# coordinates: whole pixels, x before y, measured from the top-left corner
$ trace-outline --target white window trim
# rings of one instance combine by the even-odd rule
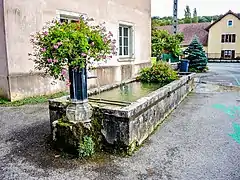
[[[119,55],[119,48],[118,51],[118,58],[119,56],[118,60],[119,62],[128,61],[134,61],[135,59],[135,24],[131,23],[132,22],[122,21],[118,21],[118,29],[117,33],[118,41],[118,47],[120,47],[119,42],[119,28],[120,26],[124,27],[124,26],[129,28],[129,31],[132,31],[130,32],[129,33],[129,37],[130,36],[128,41],[129,47],[129,53],[132,53],[128,55]],[[131,42],[131,46],[133,47],[130,47],[130,40]]]
[[[85,13],[81,13],[75,12],[64,10],[56,10],[56,17],[59,22],[62,15],[63,16],[67,18],[72,19],[79,18],[80,16],[84,16],[88,15]]]
[[[237,40],[237,38],[238,38],[236,33],[222,33],[221,36],[221,41],[222,39],[222,35],[231,35],[235,34],[235,42],[221,42],[221,44],[236,44]]]
[[[227,21],[227,25],[228,27],[233,27],[233,21],[234,20],[230,19]],[[229,25],[229,21],[232,21],[232,25],[230,26]]]
[[[221,51],[231,51],[235,51],[235,57],[236,55],[236,49],[221,49]],[[224,53],[225,53],[226,52],[224,52]],[[224,55],[225,57],[225,54]]]

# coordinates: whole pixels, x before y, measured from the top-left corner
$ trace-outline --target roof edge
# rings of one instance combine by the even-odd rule
[[[234,16],[240,20],[240,18],[237,14],[230,10],[222,16],[210,25],[206,28],[205,29],[206,31],[210,31],[208,30],[214,25],[220,21],[225,17],[230,14]]]

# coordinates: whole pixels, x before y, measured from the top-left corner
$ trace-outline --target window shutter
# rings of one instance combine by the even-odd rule
[[[222,35],[221,42],[224,43],[225,35]]]
[[[134,32],[133,27],[130,28],[129,41],[129,53],[130,57],[133,57],[134,55]]]
[[[235,56],[235,50],[232,50],[232,57],[234,60]]]
[[[224,50],[222,50],[221,53],[221,58],[224,58]]]
[[[232,37],[232,42],[235,43],[236,41],[236,34],[233,34]]]
[[[231,44],[232,40],[232,35],[229,35],[229,41]]]

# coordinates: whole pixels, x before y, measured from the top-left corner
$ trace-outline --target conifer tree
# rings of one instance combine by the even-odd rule
[[[189,61],[189,71],[194,72],[202,72],[206,71],[207,67],[208,58],[206,56],[205,52],[204,52],[202,44],[199,42],[197,37],[195,37],[192,42],[191,42],[189,46],[184,52],[185,56],[186,54],[186,59],[190,60]]]

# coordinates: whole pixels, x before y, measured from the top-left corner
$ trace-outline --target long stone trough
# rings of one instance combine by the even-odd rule
[[[136,148],[138,146],[142,144],[146,138],[148,138],[151,134],[163,121],[180,102],[186,97],[188,93],[192,91],[194,87],[194,74],[186,74],[188,75],[183,75],[177,80],[169,84],[150,93],[146,96],[139,99],[131,103],[126,103],[120,106],[112,106],[102,105],[95,100],[91,100],[91,95],[96,94],[99,89],[95,89],[89,92],[90,97],[89,104],[91,104],[93,114],[91,119],[94,123],[91,131],[99,131],[89,134],[100,137],[95,137],[100,145],[101,148],[111,150],[128,153],[132,153]],[[66,109],[71,103],[66,96],[60,98],[49,100],[50,122],[55,143],[64,149],[66,147],[76,149],[78,141],[82,138],[80,134],[73,131],[79,128],[74,128],[78,122],[69,122],[69,127],[66,125],[68,120],[65,119],[64,126],[57,126],[56,124],[62,124],[62,120],[66,115]],[[101,91],[105,91],[120,86],[120,82],[116,84],[101,87]],[[57,132],[64,132],[64,128],[67,128],[67,134]],[[132,80],[125,83],[130,83],[135,80]]]

